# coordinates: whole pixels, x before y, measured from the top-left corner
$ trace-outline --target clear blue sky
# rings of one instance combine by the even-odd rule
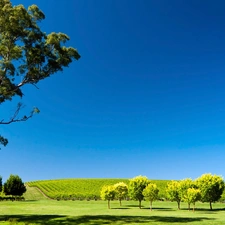
[[[225,1],[167,0],[135,0],[95,0],[47,0],[12,0],[13,4],[38,5],[47,17],[40,25],[48,33],[54,31],[67,33],[71,39],[68,44],[78,49],[82,57],[65,70],[38,84],[39,90],[31,85],[23,89],[25,95],[22,101],[26,106],[23,112],[28,112],[36,105],[42,112],[29,121],[0,127],[0,133],[9,139],[9,145],[1,150],[0,174],[5,181],[10,174],[18,174],[25,181],[62,178],[131,178],[138,175],[145,175],[151,179],[181,179],[189,177],[194,179],[204,173],[224,175],[225,171],[224,161],[225,155]],[[12,115],[19,98],[1,105],[0,118]]]

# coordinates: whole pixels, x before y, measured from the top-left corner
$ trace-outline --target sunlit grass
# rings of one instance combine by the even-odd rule
[[[196,212],[188,211],[187,206],[184,202],[181,205],[182,210],[178,211],[176,203],[166,202],[154,202],[152,212],[150,211],[148,202],[143,202],[143,208],[139,210],[137,202],[133,201],[123,201],[121,208],[116,200],[111,203],[111,209],[107,209],[107,202],[103,201],[60,201],[46,200],[44,201],[7,202],[0,202],[0,224],[35,225],[45,224],[49,225],[70,224],[94,225],[112,224],[119,225],[123,224],[140,225],[155,224],[153,225],[171,224],[169,223],[178,224],[190,224],[211,225],[225,224],[225,218],[224,214],[225,210],[225,204],[214,204],[214,211],[209,211],[209,205],[205,203],[196,203]]]
[[[46,198],[36,187],[32,187],[26,186],[27,191],[25,192],[23,196],[24,196],[25,199],[30,200],[38,200],[36,199],[41,200],[45,200]]]

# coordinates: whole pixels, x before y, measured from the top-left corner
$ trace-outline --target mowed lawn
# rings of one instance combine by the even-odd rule
[[[214,225],[225,224],[225,203],[220,203],[213,204],[214,210],[212,211],[209,210],[209,204],[197,203],[195,212],[189,211],[185,208],[188,206],[184,203],[180,204],[182,209],[178,212],[176,203],[166,202],[154,202],[153,207],[153,211],[149,211],[149,202],[143,202],[143,208],[139,209],[137,206],[137,202],[133,201],[123,201],[121,208],[116,200],[111,203],[111,209],[107,209],[107,202],[103,201],[66,201],[44,200],[38,201],[10,202],[0,202],[0,224],[18,224],[23,225],[39,224],[56,225],[61,224],[94,225],[112,224],[117,225],[125,224],[138,225],[143,225],[152,224],[156,225],[169,224],[179,224]]]

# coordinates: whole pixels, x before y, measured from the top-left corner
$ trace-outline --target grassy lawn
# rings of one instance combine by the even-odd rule
[[[32,187],[26,186],[27,191],[25,193],[23,196],[26,200],[38,200],[36,199],[40,200],[44,200],[47,199],[36,187]]]
[[[149,209],[147,202],[143,202],[143,208],[139,209],[137,206],[137,202],[131,201],[124,201],[123,206],[119,207],[118,201],[113,201],[111,204],[111,209],[107,209],[107,202],[101,201],[63,201],[42,200],[38,201],[10,202],[0,202],[0,224],[8,225],[9,224],[30,225],[39,224],[55,225],[64,224],[93,225],[112,224],[119,225],[123,224],[140,225],[152,224],[157,225],[165,225],[170,223],[175,224],[217,225],[221,224],[225,224],[225,218],[224,214],[225,210],[225,204],[220,204],[218,203],[213,205],[214,209],[213,211],[208,210],[209,206],[208,204],[198,203],[196,205],[196,211],[194,212],[186,210],[186,204],[181,204],[182,210],[178,211],[176,208],[176,203],[164,202],[154,202],[152,213]]]

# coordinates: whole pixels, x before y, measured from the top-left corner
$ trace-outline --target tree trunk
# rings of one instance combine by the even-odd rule
[[[178,206],[178,210],[180,210],[180,201],[177,201]]]
[[[212,210],[212,202],[210,200],[210,210]]]
[[[150,201],[150,211],[152,211],[152,201]]]
[[[193,203],[193,212],[195,212],[195,203]]]
[[[188,211],[190,211],[190,203],[188,203]]]
[[[121,198],[119,198],[120,206],[122,206],[121,202]]]
[[[139,200],[139,207],[141,210],[141,200]]]
[[[108,209],[110,209],[110,200],[108,200]]]

